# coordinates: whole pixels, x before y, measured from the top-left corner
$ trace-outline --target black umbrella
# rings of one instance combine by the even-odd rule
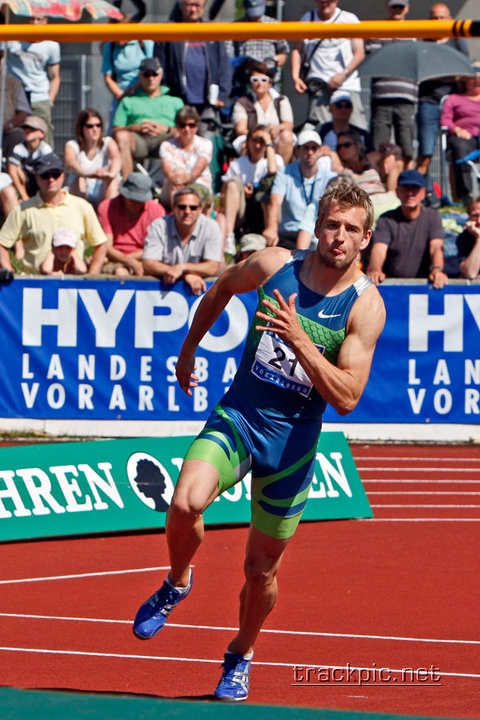
[[[446,44],[433,42],[417,41],[400,41],[387,44],[367,57],[358,68],[359,73],[364,76],[377,77],[398,77],[412,80],[419,83],[426,80],[443,77],[464,76],[471,76],[476,74],[472,69],[470,60],[462,53]]]

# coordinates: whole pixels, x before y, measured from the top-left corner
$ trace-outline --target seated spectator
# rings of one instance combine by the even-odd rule
[[[425,177],[416,170],[404,171],[399,175],[397,191],[401,204],[398,208],[386,212],[379,218],[372,239],[373,243],[366,275],[377,285],[386,278],[428,278],[435,288],[443,288],[448,279],[444,271],[444,262],[443,241],[444,233],[440,212],[430,207],[426,207],[422,204],[426,194]]]
[[[458,257],[461,277],[471,280],[480,279],[480,197],[476,197],[469,202],[468,209],[469,218],[466,223],[464,231],[458,235],[456,242],[458,251]]]
[[[396,192],[388,190],[382,181],[378,169],[366,158],[366,149],[361,138],[353,131],[338,133],[337,152],[343,167],[342,175],[348,175],[354,180],[355,184],[362,188],[369,195],[374,207],[375,222],[381,214],[398,206],[400,201]],[[397,181],[395,176],[395,186]]]
[[[109,136],[105,136],[103,130],[103,120],[100,114],[93,108],[88,108],[83,110],[78,114],[75,126],[75,139],[68,140],[64,147],[65,168],[69,172],[68,185],[70,192],[86,199],[96,207],[103,199],[112,198],[118,194],[118,187],[121,161],[119,149],[116,142]]]
[[[236,137],[246,136],[248,132],[258,125],[267,127],[273,140],[276,151],[283,159],[286,165],[292,160],[294,142],[293,123],[293,112],[289,99],[284,95],[280,95],[272,89],[272,85],[274,73],[266,64],[255,61],[248,61],[246,68],[250,89],[248,95],[237,99],[233,107],[232,120]]]
[[[323,144],[336,151],[338,132],[354,131],[360,136],[366,148],[367,156],[375,150],[370,133],[365,129],[352,124],[350,122],[353,110],[353,101],[352,96],[348,91],[342,90],[337,90],[330,97],[329,109],[332,119],[326,122],[317,124],[315,129],[319,134]]]
[[[6,218],[11,211],[18,203],[18,199],[11,176],[8,173],[0,172],[0,201],[3,217]]]
[[[461,200],[466,207],[472,198],[473,188],[470,165],[457,162],[478,147],[480,123],[480,62],[472,64],[477,75],[464,79],[459,88],[459,92],[449,95],[444,104],[441,111],[441,125],[447,129],[447,143],[451,158],[455,186],[452,190],[455,198]]]
[[[0,232],[0,266],[13,271],[9,251],[19,240],[23,241],[25,255],[22,262],[26,272],[40,273],[42,264],[51,251],[53,235],[58,228],[67,227],[75,232],[77,239],[77,253],[82,259],[86,242],[93,249],[88,268],[88,274],[99,273],[104,262],[106,254],[106,237],[99,223],[92,205],[83,199],[72,195],[64,188],[65,174],[63,161],[54,153],[40,157],[35,163],[34,170],[39,191],[34,197],[15,206],[8,216]]]
[[[177,189],[187,186],[197,188],[202,198],[202,205],[211,204],[212,200],[212,175],[210,170],[213,148],[211,139],[199,137],[198,132],[200,118],[195,108],[190,106],[184,106],[177,113],[175,119],[176,137],[167,140],[160,145],[160,156],[162,169],[165,180],[162,187],[161,200],[162,204],[170,211],[172,206],[172,198]]]
[[[48,275],[57,274],[75,274],[84,275],[87,271],[87,266],[84,260],[76,253],[77,241],[77,237],[74,231],[67,227],[61,227],[53,234],[52,243],[52,248],[42,264],[40,269],[42,274]]]
[[[103,47],[101,72],[103,75],[105,84],[109,92],[113,96],[109,116],[109,127],[111,127],[115,112],[121,99],[137,85],[139,72],[141,64],[144,59],[153,57],[154,42],[150,40],[135,40],[126,41],[116,41],[106,42]]]
[[[99,206],[97,211],[100,224],[104,231],[107,239],[107,260],[102,269],[102,273],[125,277],[130,275],[143,276],[143,269],[142,256],[145,240],[150,224],[155,220],[164,216],[165,211],[162,205],[153,199],[152,183],[149,177],[139,172],[133,172],[121,183],[118,196],[112,199],[104,200]]]
[[[140,86],[132,95],[123,97],[115,113],[113,123],[113,135],[120,149],[122,173],[124,180],[133,171],[134,161],[142,162],[149,158],[158,157],[160,144],[170,136],[175,124],[176,113],[184,104],[181,99],[170,95],[168,87],[161,85],[163,70],[157,57],[144,59],[140,67],[139,80]]]
[[[8,158],[7,165],[8,172],[12,179],[20,200],[26,200],[35,195],[38,190],[33,170],[33,166],[36,160],[43,155],[53,153],[52,147],[44,140],[47,134],[47,125],[42,118],[30,115],[26,117],[23,126],[24,137],[23,141],[14,147],[12,153]]]
[[[236,251],[236,234],[253,233],[262,233],[265,228],[270,191],[277,171],[285,166],[281,155],[276,155],[269,130],[264,126],[260,125],[248,131],[246,147],[246,154],[232,160],[223,177],[222,198],[223,210],[225,217],[225,254],[234,255]]]
[[[308,205],[318,199],[323,193],[330,179],[336,176],[341,167],[338,156],[327,147],[323,147],[319,136],[314,130],[302,130],[297,140],[297,144],[299,159],[288,165],[277,173],[272,187],[267,214],[267,224],[263,233],[268,246],[277,245],[291,249],[296,249],[298,228]]]
[[[4,160],[10,156],[15,146],[23,141],[24,135],[22,127],[26,117],[32,114],[32,110],[22,83],[16,78],[8,76],[4,76],[5,86],[2,99],[4,104],[2,136],[1,139],[2,155]],[[0,76],[4,73],[3,51],[0,51]],[[2,162],[2,168],[5,169],[5,165]]]
[[[261,234],[249,233],[244,235],[240,238],[238,251],[237,262],[244,260],[252,254],[265,248],[266,244],[265,239]]]
[[[216,222],[202,214],[201,197],[194,188],[185,187],[176,191],[173,200],[173,214],[153,221],[148,231],[143,252],[144,274],[161,278],[164,284],[172,285],[182,279],[195,295],[199,295],[206,290],[205,278],[217,276],[222,259],[222,246],[220,229]]]

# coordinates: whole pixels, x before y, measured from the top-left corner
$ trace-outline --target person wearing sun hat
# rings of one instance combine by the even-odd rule
[[[401,203],[399,207],[382,214],[378,220],[372,239],[373,243],[366,275],[377,285],[387,278],[427,278],[437,290],[443,287],[449,281],[444,271],[444,233],[440,212],[430,207],[425,207],[423,203],[426,193],[426,177],[416,170],[409,170],[399,173],[397,184],[397,193]]]
[[[152,182],[150,177],[140,172],[132,172],[120,185],[118,196],[101,202],[98,208],[98,218],[107,238],[107,261],[102,269],[102,273],[120,276],[143,276],[142,253],[148,229],[153,221],[166,215],[164,207],[154,199]]]
[[[9,251],[21,239],[25,253],[22,261],[25,271],[40,274],[42,264],[51,250],[53,234],[60,227],[67,227],[75,232],[78,240],[77,253],[82,259],[86,246],[93,248],[88,269],[89,274],[99,273],[106,256],[106,238],[92,205],[84,199],[71,195],[64,186],[65,178],[64,162],[58,155],[51,153],[37,159],[33,167],[39,190],[36,195],[13,208],[0,231],[0,266],[13,270]]]

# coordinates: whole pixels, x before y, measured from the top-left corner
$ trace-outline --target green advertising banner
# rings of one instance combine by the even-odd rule
[[[5,448],[0,450],[0,541],[138,530],[164,527],[166,514],[185,454],[193,437],[161,437],[47,444]],[[373,515],[347,442],[342,432],[322,433],[317,452],[315,474],[303,520],[363,518]],[[205,513],[205,524],[236,524],[250,522],[250,475],[218,498]]]

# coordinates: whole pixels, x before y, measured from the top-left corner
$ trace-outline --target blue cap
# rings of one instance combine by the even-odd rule
[[[265,0],[244,0],[245,11],[247,16],[255,18],[260,17],[265,14],[266,9],[266,5]]]
[[[426,187],[425,176],[419,172],[415,170],[407,170],[400,173],[398,177],[397,184],[399,186],[409,186]]]

